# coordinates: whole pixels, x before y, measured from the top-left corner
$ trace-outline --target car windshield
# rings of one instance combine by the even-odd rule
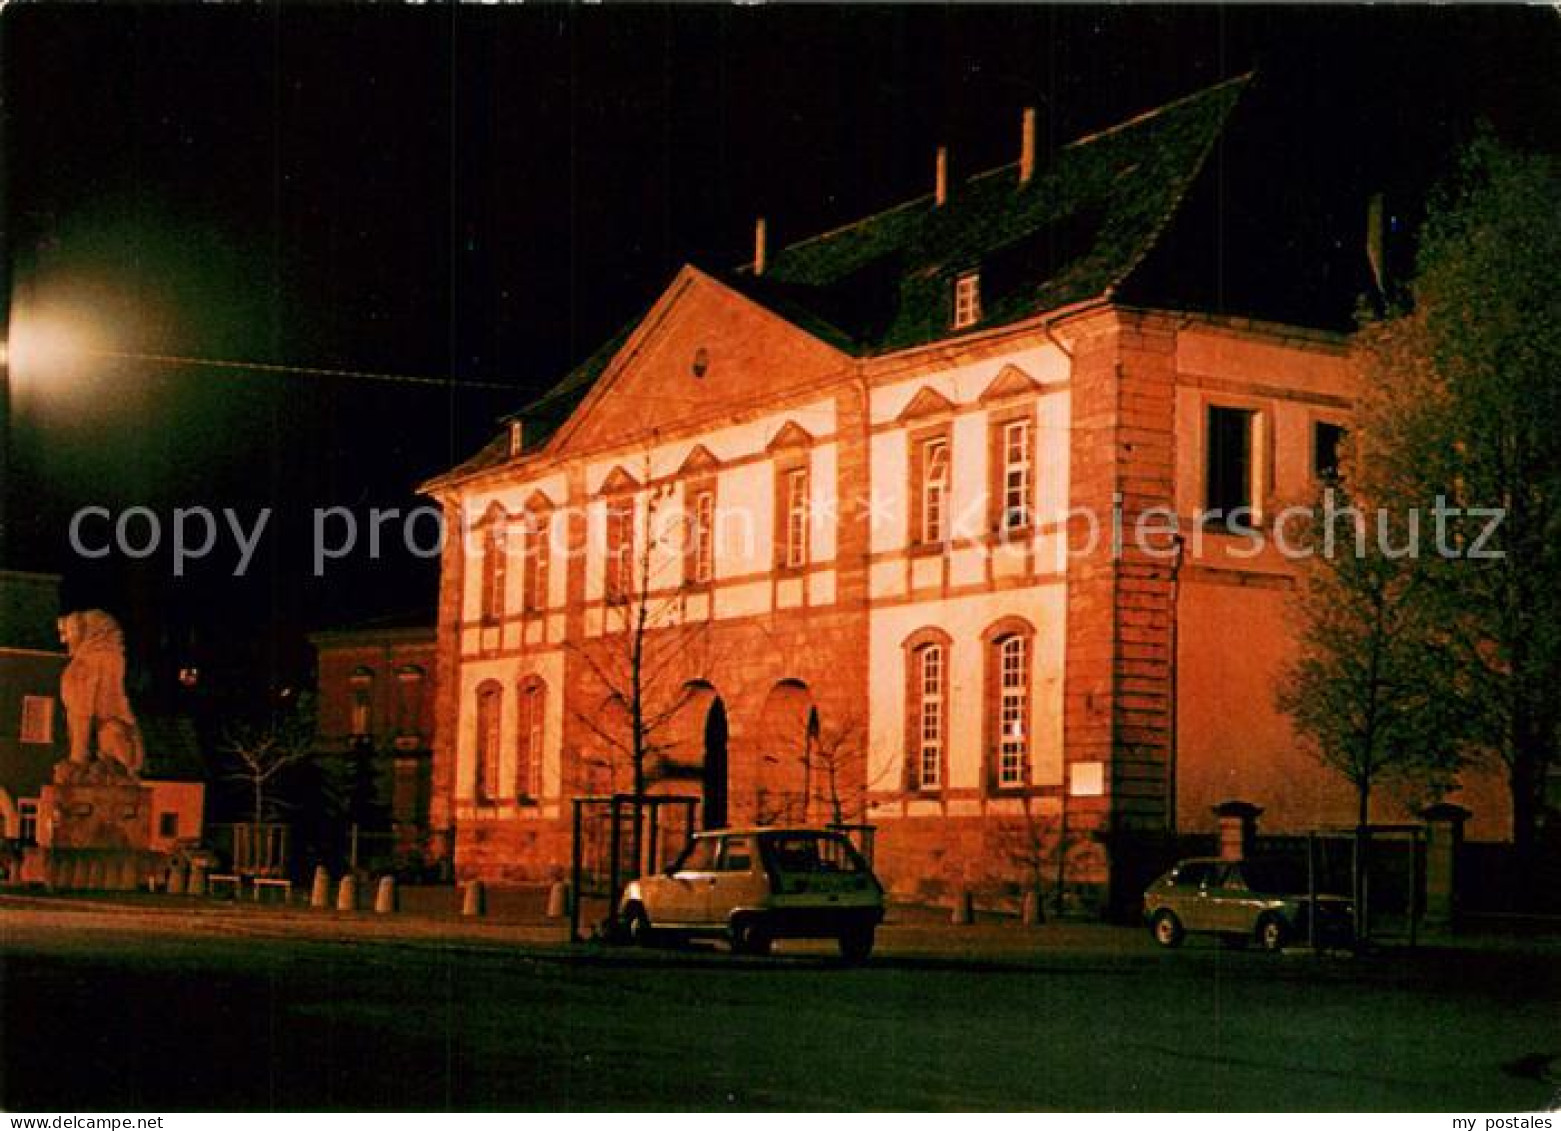
[[[1286,860],[1265,859],[1244,862],[1241,871],[1247,887],[1251,891],[1268,894],[1290,894],[1305,893],[1308,887],[1305,869],[1292,861]]]
[[[773,834],[764,838],[768,859],[776,870],[783,873],[855,873],[867,871],[867,865],[851,844],[842,837],[804,832]]]

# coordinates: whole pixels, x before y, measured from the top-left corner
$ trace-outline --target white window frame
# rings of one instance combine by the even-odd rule
[[[484,622],[496,622],[504,617],[508,567],[507,534],[502,525],[495,524],[488,532],[484,540],[481,603],[481,617]]]
[[[1032,522],[1033,466],[1031,420],[1028,417],[1004,422],[1001,426],[1002,472],[999,488],[1002,493],[1000,513],[1000,528],[1004,533],[1029,528]]]
[[[708,584],[714,578],[714,491],[707,489],[698,492],[695,497],[693,512],[693,537],[694,541],[692,557],[693,581],[697,584]]]
[[[957,330],[971,326],[980,321],[982,316],[979,271],[968,271],[956,277],[954,285],[954,297],[952,327]]]
[[[808,561],[809,489],[810,485],[809,468],[797,467],[786,470],[786,513],[784,562],[787,568],[802,568]]]
[[[629,599],[633,594],[635,585],[634,568],[636,506],[631,499],[609,500],[607,506],[606,521],[604,595],[609,601]]]
[[[918,697],[916,732],[918,743],[916,754],[916,784],[918,789],[929,790],[942,788],[942,763],[946,731],[946,649],[941,643],[929,643],[916,650],[914,654],[917,663],[916,682]]]
[[[1029,757],[1029,640],[1022,633],[1004,637],[998,644],[999,679],[997,721],[998,729],[996,778],[998,786],[1004,788],[1022,786]]]
[[[921,543],[934,544],[945,542],[947,533],[947,514],[950,479],[950,445],[947,437],[937,437],[923,442],[922,457]]]

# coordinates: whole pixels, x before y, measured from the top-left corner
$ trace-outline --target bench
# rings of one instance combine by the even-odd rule
[[[226,887],[234,898],[238,897],[242,889],[243,883],[243,877],[236,874],[209,874],[207,878],[209,894],[214,897],[218,895],[221,888]]]
[[[292,881],[287,879],[258,877],[251,879],[254,902],[258,903],[262,901],[262,894],[264,889],[271,888],[280,890],[283,904],[290,904],[292,895]]]

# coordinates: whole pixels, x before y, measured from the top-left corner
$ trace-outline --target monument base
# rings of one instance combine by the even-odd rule
[[[100,760],[87,763],[62,762],[55,767],[53,784],[41,787],[38,846],[29,850],[23,866],[23,878],[63,890],[128,890],[138,887],[155,869],[161,856],[149,850],[152,827],[152,790],[119,764]]]

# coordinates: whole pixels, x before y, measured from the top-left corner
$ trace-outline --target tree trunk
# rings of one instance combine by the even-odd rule
[[[1369,869],[1368,856],[1370,844],[1369,829],[1369,811],[1371,784],[1368,779],[1357,784],[1357,795],[1358,807],[1352,863],[1352,897],[1355,939],[1359,941],[1365,941],[1368,928],[1367,916],[1368,880]],[[1311,914],[1315,915],[1317,909],[1311,908]]]

